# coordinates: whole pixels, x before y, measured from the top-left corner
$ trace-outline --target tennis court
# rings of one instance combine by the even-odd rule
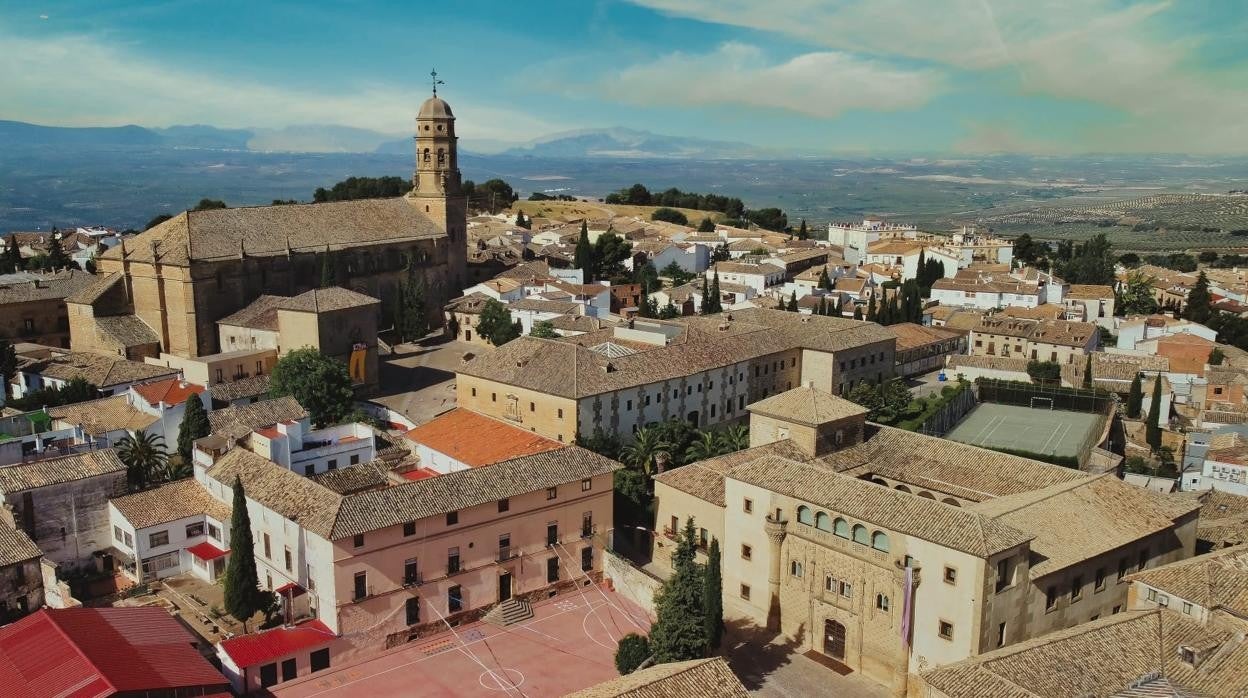
[[[1034,398],[1035,407],[1030,407],[981,402],[944,438],[988,448],[1005,449],[1048,455],[1078,457],[1080,446],[1097,423],[1098,414],[1049,409],[1046,398]]]

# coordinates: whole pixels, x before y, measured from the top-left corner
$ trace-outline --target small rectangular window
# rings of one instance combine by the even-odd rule
[[[365,538],[364,534],[355,534],[353,538],[353,547],[359,548],[364,546],[365,542]]]
[[[592,478],[586,478],[581,480],[581,491],[586,492],[592,489]]]
[[[1056,586],[1049,586],[1046,590],[1046,599],[1045,606],[1046,610],[1052,610],[1056,607],[1057,601],[1057,590]]]
[[[497,505],[497,509],[499,513],[509,512],[509,499],[506,498],[498,500]]]
[[[743,511],[748,514],[753,512],[753,503],[752,499],[748,498],[743,498]]]
[[[557,495],[557,486],[555,487],[551,487],[547,488],[546,496],[547,500],[551,500],[556,499]]]
[[[403,536],[408,537],[416,534],[416,522],[407,522],[403,524]]]
[[[1081,576],[1076,576],[1072,582],[1071,594],[1072,602],[1080,599],[1082,595],[1083,580]]]
[[[942,639],[951,640],[953,639],[954,628],[953,624],[947,621],[941,620],[939,623],[939,634]]]
[[[405,619],[407,625],[415,625],[420,622],[419,611],[419,597],[411,597],[405,600]]]
[[[752,560],[752,547],[746,544],[742,544],[741,549],[741,557],[746,560]]]
[[[288,572],[293,571],[293,559],[292,552],[287,546],[284,550],[284,560],[285,568]]]
[[[168,544],[169,540],[169,535],[167,531],[160,531],[149,535],[149,547],[156,547]]]
[[[944,566],[944,582],[951,584],[956,584],[957,571],[954,567]]]
[[[746,584],[740,584],[740,597],[744,600],[750,600],[750,586]]]
[[[445,517],[447,526],[452,526],[458,524],[458,511],[452,511],[446,513]]]
[[[328,647],[310,652],[310,663],[311,671],[314,672],[326,669],[330,667],[330,657]]]

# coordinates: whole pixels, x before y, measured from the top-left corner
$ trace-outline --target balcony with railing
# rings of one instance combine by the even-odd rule
[[[497,552],[496,561],[499,562],[505,562],[517,558],[519,555],[519,549],[511,546],[500,546]]]

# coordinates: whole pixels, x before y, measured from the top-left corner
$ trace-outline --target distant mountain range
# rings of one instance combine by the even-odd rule
[[[279,128],[224,129],[208,125],[193,125],[151,128],[132,125],[116,127],[59,127],[0,120],[0,147],[21,149],[76,148],[92,150],[182,148],[298,153],[368,153],[405,155],[411,152],[412,140],[365,129],[334,125],[304,125]],[[461,139],[463,150],[468,153],[554,159],[748,159],[784,157],[783,153],[741,143],[665,135],[619,127],[558,132],[521,144],[492,140]]]

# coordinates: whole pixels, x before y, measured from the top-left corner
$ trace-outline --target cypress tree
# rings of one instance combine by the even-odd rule
[[[821,272],[818,282],[818,288],[827,291],[833,291],[833,285],[827,270],[826,265]]]
[[[1135,419],[1139,417],[1142,407],[1142,401],[1143,397],[1141,375],[1137,373],[1132,382],[1126,406],[1126,414],[1128,418]]]
[[[1194,322],[1203,323],[1208,321],[1213,312],[1212,305],[1212,299],[1209,289],[1209,284],[1205,272],[1201,271],[1193,288],[1189,293],[1186,306],[1183,312],[1184,317]]]
[[[1092,371],[1092,355],[1088,354],[1086,358],[1083,382],[1083,387],[1090,390],[1093,386]]]
[[[1161,378],[1160,373],[1156,377],[1150,402],[1150,411],[1148,416],[1146,432],[1146,440],[1154,452],[1159,451],[1161,444],[1161,423],[1162,419],[1161,410]]]
[[[792,293],[787,305],[786,310],[790,312],[798,312],[798,307],[795,289]]]
[[[806,221],[802,218],[800,225],[797,235],[797,238],[801,240],[805,240],[809,238],[809,234]]]
[[[50,269],[55,270],[68,267],[70,263],[70,259],[64,252],[60,239],[54,233],[49,243],[47,258],[47,262]]]
[[[709,282],[705,276],[703,277],[702,296],[700,307],[700,314],[705,315],[713,313],[710,297]]]
[[[704,570],[703,604],[705,615],[706,631],[710,650],[718,649],[722,640],[723,628],[722,580],[721,559],[721,554],[718,540],[713,538],[709,544],[707,564]]]
[[[327,288],[334,285],[334,274],[331,265],[330,254],[328,250],[321,256],[321,275],[320,288]]]
[[[262,600],[255,560],[255,549],[245,495],[240,477],[236,475],[233,487],[233,502],[230,546],[232,550],[223,581],[225,610],[244,624],[244,632],[247,632],[247,622],[261,607]]]
[[[25,260],[21,257],[20,248],[16,236],[9,236],[7,247],[5,247],[5,257],[8,263],[12,267],[12,271],[19,271],[25,267]],[[3,238],[0,238],[0,242],[2,242]]]
[[[186,401],[177,441],[177,450],[184,464],[190,465],[192,456],[193,442],[198,439],[208,435],[211,429],[208,417],[199,394],[193,392]]]
[[[814,311],[814,314],[823,316],[828,314],[827,309],[827,304],[826,297],[821,296],[818,304]]]
[[[709,645],[703,600],[704,591],[703,572],[695,560],[696,534],[691,517],[687,521],[672,557],[673,573],[655,595],[657,618],[650,631],[651,649],[656,663],[664,663],[702,658],[708,654]]]
[[[928,271],[926,267],[926,263],[925,248],[921,248],[919,257],[916,266],[916,270],[915,279],[919,286],[930,285],[930,281],[927,280],[927,275]]]
[[[865,320],[870,321],[876,321],[876,309],[875,294],[873,293],[869,299]]]
[[[855,304],[853,315],[853,319],[860,321],[864,319],[861,307]]]
[[[574,263],[577,268],[582,270],[584,277],[584,282],[588,283],[592,282],[595,262],[594,257],[594,249],[588,238],[587,222],[582,221],[580,234],[575,251]]]
[[[720,285],[717,270],[713,272],[713,277],[710,289],[712,297],[713,308],[713,312],[718,312],[722,311],[722,302],[720,290]]]

